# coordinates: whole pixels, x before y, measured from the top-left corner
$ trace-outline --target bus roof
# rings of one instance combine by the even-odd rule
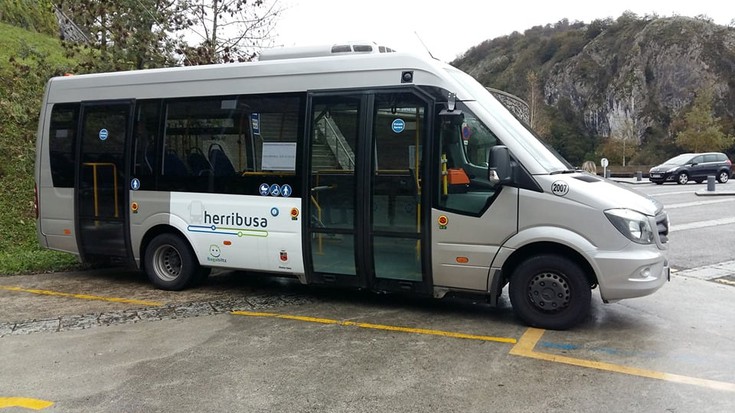
[[[174,97],[290,92],[303,92],[309,90],[321,90],[396,86],[402,83],[401,79],[404,72],[413,72],[411,81],[415,84],[448,87],[447,81],[452,82],[446,72],[448,65],[440,61],[407,53],[379,53],[336,54],[332,56],[285,58],[252,62],[167,68],[92,74],[67,77],[56,77],[50,80],[48,86],[48,103],[109,99],[176,98]]]

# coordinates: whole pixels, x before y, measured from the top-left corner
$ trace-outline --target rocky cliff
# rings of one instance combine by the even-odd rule
[[[669,18],[641,17],[628,13],[617,19],[596,20],[589,24],[561,22],[490,40],[472,48],[451,64],[474,76],[486,86],[501,89],[529,100],[531,89],[527,73],[535,71],[545,104],[555,108],[564,100],[583,118],[584,135],[596,139],[623,134],[623,129],[632,127],[638,143],[653,130],[657,130],[663,139],[672,139],[669,126],[692,102],[697,92],[707,87],[712,88],[715,96],[714,109],[717,116],[721,117],[726,133],[733,134],[735,111],[735,28],[717,25],[704,18],[673,17]]]

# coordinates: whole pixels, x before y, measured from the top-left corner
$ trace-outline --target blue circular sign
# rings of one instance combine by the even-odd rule
[[[108,130],[103,128],[99,132],[99,139],[103,141],[105,141],[108,137],[109,135]]]
[[[404,131],[405,129],[405,121],[401,119],[396,119],[392,121],[391,127],[394,133],[400,133]]]
[[[281,186],[281,195],[284,197],[289,197],[292,193],[292,189],[289,184],[285,184]]]
[[[138,178],[133,178],[131,182],[131,189],[133,190],[137,190],[140,188],[141,184]]]
[[[270,186],[270,185],[266,183],[262,183],[259,187],[259,192],[261,196],[266,196],[269,194]]]
[[[272,196],[280,196],[281,192],[281,189],[279,185],[277,184],[272,184],[269,189],[271,197]]]

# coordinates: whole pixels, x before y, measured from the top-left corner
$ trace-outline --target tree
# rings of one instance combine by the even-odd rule
[[[714,95],[712,87],[705,87],[697,94],[691,107],[683,116],[684,129],[677,134],[675,140],[676,144],[686,150],[694,152],[713,151],[721,151],[733,145],[735,138],[724,133],[720,125],[720,119],[714,116],[713,109],[713,99]]]
[[[185,10],[178,0],[63,0],[56,3],[57,7],[86,34],[89,41],[85,43],[64,42],[69,54],[79,61],[78,72],[115,71],[169,66],[175,64],[173,52],[176,40],[171,34],[186,28]]]
[[[282,11],[277,0],[268,1],[264,0],[191,0],[186,6],[188,17],[187,21],[190,32],[194,34],[197,44],[192,46],[183,40],[176,51],[185,57],[185,64],[202,64],[244,61],[252,60],[258,50],[270,42],[275,24]]]

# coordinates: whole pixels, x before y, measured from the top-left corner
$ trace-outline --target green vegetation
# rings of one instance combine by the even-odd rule
[[[511,93],[527,100],[537,120],[531,123],[541,136],[573,164],[581,165],[583,161],[607,157],[615,165],[651,165],[695,147],[699,150],[721,150],[733,157],[735,150],[731,136],[735,134],[735,79],[732,63],[735,59],[735,52],[728,45],[735,41],[735,28],[716,25],[704,16],[695,18],[677,17],[640,16],[627,12],[616,19],[598,19],[588,24],[563,20],[483,42],[469,50],[451,64],[471,74],[484,85]],[[714,96],[703,106],[693,101],[709,83],[713,83]],[[707,114],[707,120],[693,113]],[[692,146],[691,139],[699,143]]]
[[[713,116],[712,111],[712,107],[713,93],[711,89],[707,88],[701,91],[695,99],[691,107],[684,115],[685,129],[680,132],[676,135],[676,143],[683,148],[692,152],[708,151],[715,150],[720,151],[732,146],[734,141],[733,137],[723,133],[719,125],[719,119]]]
[[[49,77],[63,73],[72,63],[64,57],[64,51],[58,40],[49,36],[6,24],[0,22],[0,132],[0,145],[3,149],[0,153],[0,191],[3,195],[0,199],[0,274],[32,272],[65,269],[74,265],[75,259],[70,255],[40,249],[36,238],[34,208],[34,183],[35,137],[44,85]]]

